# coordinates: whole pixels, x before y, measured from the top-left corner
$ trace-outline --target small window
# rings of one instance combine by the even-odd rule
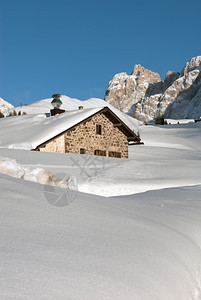
[[[95,150],[94,153],[94,155],[101,156],[106,156],[106,151],[104,150]]]
[[[80,154],[85,154],[86,152],[87,151],[83,148],[80,148]]]
[[[121,152],[109,151],[108,156],[111,157],[121,158]]]
[[[101,135],[102,131],[102,126],[100,124],[96,124],[96,134]]]

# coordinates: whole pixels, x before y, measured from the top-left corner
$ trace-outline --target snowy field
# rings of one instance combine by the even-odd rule
[[[0,156],[7,157],[16,160],[20,167],[32,169],[41,168],[50,172],[61,179],[64,176],[75,176],[77,180],[79,191],[104,196],[115,196],[133,194],[139,193],[155,189],[160,189],[164,188],[196,185],[201,183],[201,178],[200,174],[201,168],[201,123],[195,123],[191,122],[186,124],[161,126],[140,126],[141,139],[146,145],[129,146],[129,159],[120,159],[82,155],[68,154],[42,153],[30,151],[0,148]],[[24,144],[25,149],[27,144]]]
[[[0,148],[0,156],[9,158],[7,163],[0,161],[0,170],[6,174],[0,174],[0,208],[1,214],[0,239],[0,299],[32,299],[103,300],[107,299],[146,300],[201,300],[201,137],[201,123],[186,123],[181,121],[179,125],[155,126],[140,126],[140,134],[145,145],[129,147],[129,159],[104,158],[79,155],[44,153],[21,150]],[[49,198],[55,195],[38,179],[40,174],[50,175],[58,180],[76,178],[79,192],[70,193],[63,189],[57,188],[63,196],[63,207],[55,207]]]

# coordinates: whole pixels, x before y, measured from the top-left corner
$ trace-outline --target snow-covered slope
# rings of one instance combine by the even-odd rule
[[[9,150],[1,147],[0,152],[2,156],[14,159],[19,163],[30,168],[42,168],[53,173],[57,178],[57,173],[65,173],[76,177],[78,184],[79,190],[86,193],[108,196],[113,196],[138,193],[156,189],[200,184],[201,157],[200,153],[201,145],[201,123],[195,123],[193,122],[185,124],[179,124],[163,126],[141,126],[141,137],[145,144],[140,146],[129,146],[129,159],[127,160],[104,157],[99,157],[84,155],[76,155],[49,153],[42,153],[31,151],[25,151]]]
[[[0,155],[17,161],[8,160],[11,171],[22,170],[24,179],[14,178],[0,173],[0,223],[0,299],[5,300],[9,299],[88,300],[123,300],[201,300],[201,294],[201,181],[200,177],[201,163],[201,123],[190,122],[186,124],[182,123],[164,126],[141,126],[141,136],[146,145],[130,147],[130,159],[126,160],[114,158],[67,154],[47,153],[1,148]],[[72,203],[61,208],[51,205],[51,197],[55,196],[53,187],[46,192],[48,186],[25,180],[24,175],[36,175],[41,168],[61,179],[70,175],[77,178],[79,192]],[[10,117],[10,120],[16,120],[20,117]],[[68,193],[60,189],[61,193]]]
[[[70,189],[77,190],[77,183],[75,178],[70,176],[64,180],[56,178],[52,173],[42,168],[33,168],[35,169],[25,166],[24,166],[16,162],[16,160],[11,158],[3,157],[0,156],[0,173],[8,175],[16,178],[20,178],[26,180],[41,183],[39,184],[51,185],[56,186],[62,188],[66,188]]]
[[[81,300],[120,300],[124,299],[129,300],[199,300],[201,296],[201,215],[200,196],[201,186],[177,188],[151,192],[139,195],[110,198],[106,198],[79,193],[73,203],[69,206],[58,208],[50,205],[44,196],[44,186],[39,184],[9,177],[0,173],[0,207],[1,215],[0,238],[0,300],[15,299]]]
[[[63,95],[62,95],[60,100],[64,103],[61,105],[61,109],[63,109],[67,111],[77,110],[79,106],[83,106],[84,109],[93,108],[98,108],[107,106],[108,107],[120,118],[126,123],[128,127],[129,127],[137,132],[138,128],[138,126],[141,122],[123,113],[108,103],[101,99],[95,98],[91,98],[87,100],[83,101]],[[50,109],[52,109],[52,105],[51,104],[52,98],[48,98],[33,103],[25,106],[15,108],[17,112],[22,111],[27,113],[28,114],[45,114],[49,115],[50,113]]]
[[[4,114],[5,114],[10,110],[14,109],[14,106],[4,100],[0,97],[0,111]]]

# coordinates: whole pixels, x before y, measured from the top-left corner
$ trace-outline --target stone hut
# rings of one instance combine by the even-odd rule
[[[70,153],[95,155],[112,157],[123,158],[128,158],[128,146],[129,142],[133,142],[135,144],[140,144],[140,138],[112,111],[107,107],[102,108],[81,109],[64,113],[60,116],[51,118],[59,118],[54,121],[56,130],[54,132],[54,126],[51,127],[52,133],[52,137],[51,135],[41,143],[33,150],[45,152]],[[62,125],[59,133],[58,130],[59,127],[57,123],[62,120]]]

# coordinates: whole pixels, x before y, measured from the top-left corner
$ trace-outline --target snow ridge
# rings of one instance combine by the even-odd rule
[[[38,168],[30,169],[29,167],[25,167],[18,163],[17,163],[15,159],[13,159],[5,157],[0,156],[0,173],[6,174],[12,177],[19,178],[30,181],[35,182],[42,184],[51,185],[57,186],[61,188],[69,188],[68,182],[58,179],[50,172],[42,168]],[[71,178],[69,176],[69,183]]]
[[[0,97],[0,111],[4,114],[6,114],[9,110],[14,108],[14,106],[4,100]]]

